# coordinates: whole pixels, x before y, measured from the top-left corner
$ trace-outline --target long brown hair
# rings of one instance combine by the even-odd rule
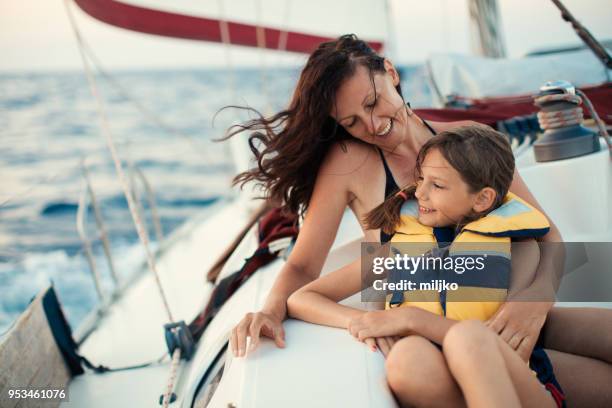
[[[416,162],[415,176],[418,177],[421,173],[422,164],[427,154],[434,149],[438,150],[453,168],[457,171],[472,193],[479,191],[488,186],[496,191],[496,197],[494,203],[485,212],[469,214],[461,220],[457,227],[459,229],[464,225],[481,217],[500,206],[510,187],[513,177],[515,166],[514,156],[509,141],[503,134],[483,125],[470,125],[443,132],[429,139],[423,146],[419,152]],[[411,184],[393,193],[380,205],[365,215],[364,224],[367,229],[381,229],[388,234],[392,234],[400,221],[400,213],[402,204],[407,200],[413,198],[416,190],[416,184]]]
[[[372,85],[374,85],[374,73],[385,73],[384,58],[375,53],[365,42],[351,34],[341,36],[337,40],[321,43],[311,55],[301,73],[288,108],[269,117],[265,117],[250,108],[244,108],[255,112],[258,117],[244,123],[232,126],[222,141],[245,131],[251,132],[248,138],[250,148],[256,160],[258,166],[237,175],[233,181],[234,185],[238,184],[242,187],[245,183],[253,181],[263,188],[265,197],[281,204],[285,209],[295,213],[305,211],[310,200],[319,168],[330,147],[337,142],[346,140],[353,137],[330,116],[337,91],[343,82],[354,74],[359,65],[368,68]],[[399,85],[395,88],[401,96],[401,89]]]

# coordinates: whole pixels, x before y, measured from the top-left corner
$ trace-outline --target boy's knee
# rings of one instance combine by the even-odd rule
[[[448,331],[443,341],[443,351],[451,351],[455,349],[461,349],[473,345],[483,338],[494,334],[491,330],[486,327],[483,322],[476,320],[466,320],[455,323]]]
[[[443,341],[443,352],[449,366],[460,363],[470,362],[477,363],[479,358],[482,356],[483,348],[492,347],[496,347],[496,334],[484,325],[481,321],[475,320],[467,320],[456,323],[449,329]]]
[[[396,343],[387,357],[386,363],[387,381],[394,394],[404,401],[408,401],[413,405],[430,405],[433,399],[442,397],[453,391],[452,379],[445,366],[442,358],[435,359],[435,353],[439,353],[427,339],[419,336],[409,336]]]
[[[389,378],[399,379],[407,377],[412,377],[419,372],[417,370],[425,365],[423,349],[430,345],[428,340],[420,336],[407,336],[395,343],[388,355],[385,364],[387,374]]]

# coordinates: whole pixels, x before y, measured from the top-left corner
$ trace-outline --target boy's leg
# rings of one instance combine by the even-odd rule
[[[450,329],[444,340],[444,352],[449,368],[462,389],[468,405],[472,407],[487,407],[491,406],[516,407],[552,408],[557,406],[552,397],[539,381],[536,376],[515,351],[497,335],[478,321],[465,321],[457,324]]]
[[[428,340],[420,336],[408,336],[400,340],[394,345],[386,359],[386,367],[388,384],[399,402],[401,406],[434,407],[465,407],[465,403],[460,390],[450,373],[443,356],[440,350]]]

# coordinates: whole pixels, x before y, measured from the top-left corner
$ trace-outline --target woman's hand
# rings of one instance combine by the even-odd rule
[[[552,302],[514,301],[511,300],[504,303],[496,313],[496,314],[484,323],[493,330],[520,355],[524,361],[528,361],[536,343],[549,311],[552,306]]]
[[[408,334],[409,330],[406,316],[410,308],[394,308],[396,309],[371,311],[364,313],[351,319],[347,327],[348,331],[356,338],[360,341],[370,338],[400,336],[402,337]]]
[[[277,347],[285,348],[285,334],[282,325],[282,319],[274,314],[261,311],[254,313],[247,313],[241,321],[232,329],[230,337],[230,347],[234,356],[238,357],[242,357],[246,355],[246,340],[248,335],[251,339],[248,351],[252,351],[258,346],[260,334],[274,340]]]

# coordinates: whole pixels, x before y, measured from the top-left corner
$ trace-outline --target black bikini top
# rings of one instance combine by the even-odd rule
[[[384,168],[385,174],[385,191],[384,195],[385,199],[390,195],[399,189],[399,187],[394,179],[383,153],[381,149],[378,149],[379,153],[381,157]],[[381,234],[380,238],[382,243],[386,243],[391,239],[391,235],[384,233],[381,229]],[[432,135],[436,135],[435,130],[426,122],[428,121],[423,120],[424,124],[431,131]]]

